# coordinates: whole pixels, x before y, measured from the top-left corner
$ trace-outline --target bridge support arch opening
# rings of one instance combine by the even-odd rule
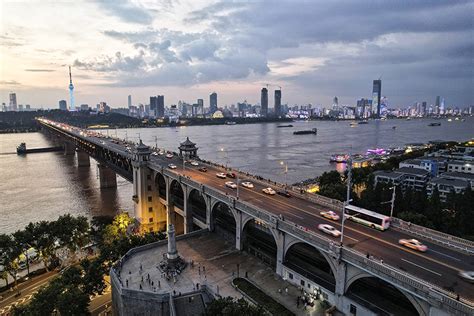
[[[166,189],[167,191],[166,185],[166,181],[164,177],[161,173],[157,173],[155,177],[155,185],[157,189],[159,198],[160,198],[166,201]]]
[[[185,196],[183,189],[181,185],[177,180],[173,180],[170,185],[169,190],[168,213],[168,224],[172,223],[175,227],[176,233],[177,235],[186,233],[184,228],[185,222],[184,218],[185,214],[184,196]]]
[[[327,258],[318,250],[314,247],[305,243],[299,242],[290,246],[286,252],[283,263],[285,270],[290,270],[298,274],[302,279],[306,279],[309,284],[305,284],[305,288],[310,292],[313,293],[310,283],[314,283],[322,287],[331,292],[335,292],[336,282],[333,269]],[[291,277],[295,278],[291,272],[287,273],[287,277],[293,282]],[[295,283],[300,283],[301,286],[301,280]]]
[[[247,251],[250,254],[255,256],[260,259],[265,263],[274,268],[276,268],[277,264],[277,254],[278,250],[276,241],[269,227],[266,226],[265,223],[252,219],[247,222],[244,227],[242,231],[243,250]]]
[[[189,194],[188,201],[187,209],[191,212],[191,217],[196,219],[200,221],[205,224],[206,224],[206,219],[207,215],[206,213],[207,207],[205,199],[199,191],[193,188]]]
[[[354,280],[349,280],[347,289],[345,296],[376,314],[383,315],[404,315],[408,316],[423,315],[429,315],[422,304],[409,294],[402,291],[384,280],[374,277],[367,277],[363,276]]]
[[[236,221],[233,213],[228,205],[222,202],[217,202],[212,209],[211,215],[211,219],[213,230],[217,234],[227,240],[235,244],[236,234]]]

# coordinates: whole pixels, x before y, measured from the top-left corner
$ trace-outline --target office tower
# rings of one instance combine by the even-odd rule
[[[281,102],[281,90],[275,90],[274,93],[274,106],[275,116],[279,117],[280,116],[282,115]]]
[[[130,109],[132,106],[132,96],[130,95],[128,95],[128,108]]]
[[[214,92],[210,94],[210,112],[211,114],[217,111],[218,106],[217,105],[217,94],[218,93]]]
[[[262,88],[261,93],[261,108],[260,112],[261,116],[266,117],[268,116],[268,92],[267,88]]]
[[[373,81],[373,86],[372,105],[372,116],[376,118],[380,118],[380,114],[381,94],[381,84],[382,84],[380,79]]]
[[[12,111],[17,111],[17,102],[16,93],[10,93],[9,96],[9,110]]]
[[[198,114],[201,115],[204,113],[204,108],[203,110],[204,106],[203,103],[203,99],[197,99],[198,109]]]
[[[151,96],[150,99],[150,111],[151,116],[155,117],[157,116],[158,98],[155,96]]]
[[[158,95],[157,98],[157,104],[156,113],[156,117],[160,117],[161,118],[165,116],[164,105],[164,95]]]
[[[88,111],[89,109],[89,108],[88,104],[81,104],[80,109],[82,111]]]
[[[425,101],[423,101],[421,107],[421,114],[422,116],[426,116],[427,114],[427,102]]]
[[[59,109],[63,111],[67,111],[67,104],[66,100],[60,100],[59,103]]]
[[[434,113],[435,114],[440,114],[440,102],[441,98],[440,96],[436,96],[435,106]]]
[[[110,111],[110,107],[106,104],[108,103],[102,101],[102,102],[99,103],[99,112],[106,113],[108,113]]]
[[[74,87],[72,81],[71,67],[69,65],[69,72],[70,82],[69,86],[70,98],[70,109],[71,111],[75,111],[74,98]]]
[[[28,111],[31,109],[29,104],[28,103],[25,107],[25,110]]]
[[[18,107],[19,112],[22,112],[23,110],[23,106],[21,103]]]
[[[336,110],[338,109],[338,99],[336,95],[333,99],[333,109]]]

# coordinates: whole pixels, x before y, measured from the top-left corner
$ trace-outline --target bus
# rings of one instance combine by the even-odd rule
[[[365,209],[356,206],[350,205],[345,206],[345,219],[349,219],[355,222],[383,231],[389,228],[390,224],[390,217]]]

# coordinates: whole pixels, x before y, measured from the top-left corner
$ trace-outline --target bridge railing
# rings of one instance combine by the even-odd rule
[[[433,242],[439,244],[460,250],[465,252],[469,254],[474,254],[474,241],[471,241],[464,239],[431,229],[421,226],[410,223],[397,218],[392,218],[391,225],[395,228],[406,232],[412,235],[419,236],[423,238],[428,239]]]
[[[466,299],[460,298],[454,293],[446,290],[394,267],[380,261],[368,258],[361,253],[355,250],[346,248],[341,248],[342,260],[347,262],[361,269],[379,277],[393,284],[397,284],[407,289],[414,294],[428,298],[432,298],[443,303],[450,313],[472,315],[474,303]]]

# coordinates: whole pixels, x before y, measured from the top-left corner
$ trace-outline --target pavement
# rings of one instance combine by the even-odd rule
[[[297,306],[297,297],[302,295],[299,289],[285,281],[274,272],[274,268],[270,267],[255,257],[236,250],[233,242],[228,242],[215,233],[205,233],[205,234],[178,241],[177,246],[180,256],[189,264],[175,280],[166,280],[157,266],[167,249],[167,245],[161,246],[138,253],[129,258],[122,264],[121,277],[125,288],[128,280],[128,287],[133,289],[145,291],[163,293],[175,291],[176,294],[189,292],[196,288],[198,283],[207,285],[216,293],[222,296],[231,296],[235,298],[241,298],[242,294],[232,286],[232,280],[238,276],[243,277],[247,275],[248,279],[268,295],[272,297],[296,315],[325,315],[317,303],[313,308],[304,309],[303,305]],[[193,266],[189,263],[193,260]]]

